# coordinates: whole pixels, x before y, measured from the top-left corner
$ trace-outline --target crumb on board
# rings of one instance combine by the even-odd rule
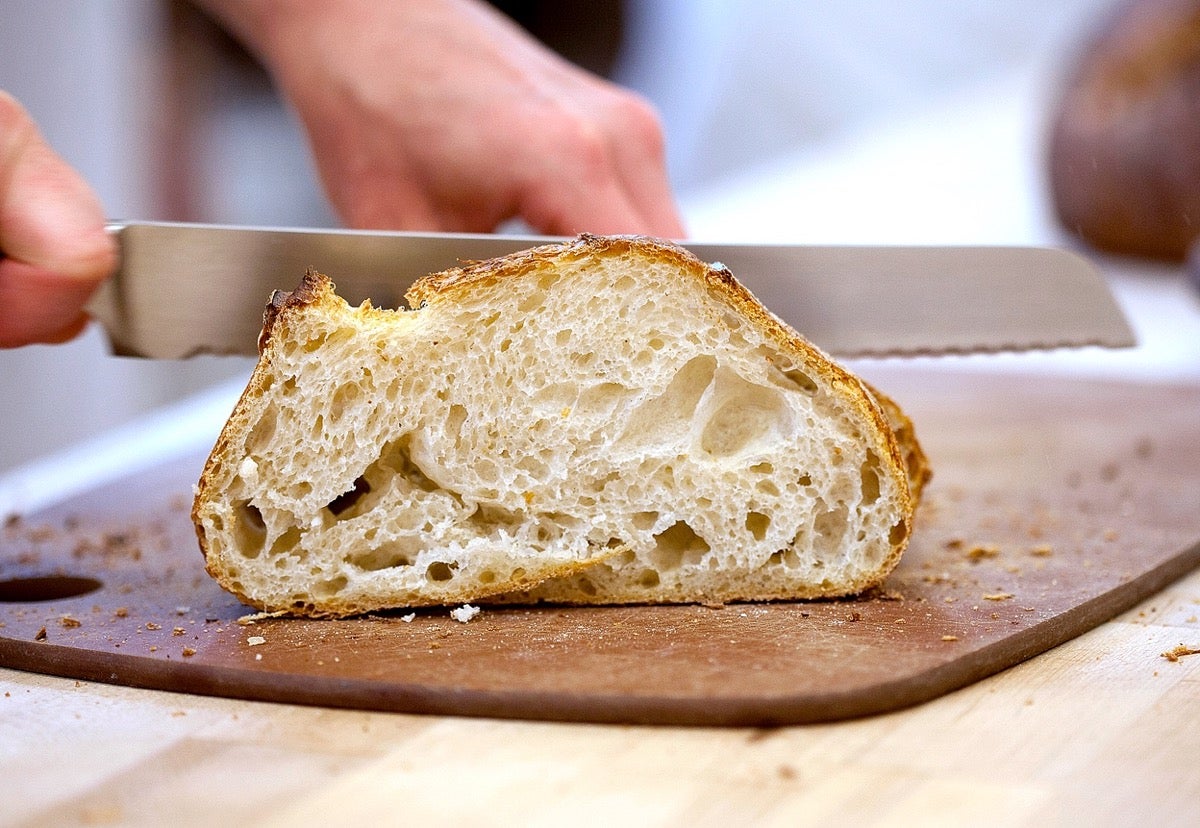
[[[123,606],[115,609],[114,612],[115,617],[124,618],[128,616],[128,608]]]
[[[1200,648],[1192,648],[1181,644],[1161,654],[1161,656],[1171,662],[1178,662],[1183,656],[1200,654]]]
[[[949,634],[941,636],[941,641],[946,642],[950,642],[959,641],[958,636]]]
[[[1003,601],[1011,599],[1015,596],[1011,593],[1003,592],[999,592],[995,593],[983,594],[984,600],[993,601]]]
[[[405,623],[411,623],[416,617],[416,612],[411,612],[400,617],[400,620]]]
[[[286,615],[287,611],[276,611],[272,612],[258,612],[249,614],[239,617],[236,621],[237,624],[243,626],[252,625],[258,621],[281,617]]]
[[[35,635],[34,638],[35,641],[45,641],[47,638],[47,631],[45,626],[42,626]]]
[[[161,624],[153,622],[147,622],[145,626],[147,630],[155,631],[161,629]]]
[[[265,637],[261,636],[249,636],[246,640],[247,646],[257,646],[262,645],[266,643]]]
[[[177,626],[173,628],[172,633],[173,636],[181,636],[185,634],[185,628]]]
[[[468,604],[464,605],[453,610],[449,613],[453,619],[461,623],[467,623],[482,611],[479,607]]]
[[[196,655],[196,650],[191,647],[184,647],[181,653],[183,657],[190,657]]]
[[[82,622],[69,615],[63,615],[60,619],[60,624],[65,628],[76,628],[82,626]]]
[[[977,561],[989,558],[995,558],[1000,554],[1000,550],[998,546],[991,544],[976,544],[967,550],[966,557],[972,561]]]
[[[1035,557],[1050,557],[1053,553],[1053,549],[1051,545],[1047,544],[1041,544],[1030,548],[1030,554]]]

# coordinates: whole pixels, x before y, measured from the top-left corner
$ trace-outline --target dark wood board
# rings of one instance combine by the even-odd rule
[[[189,457],[98,489],[43,512],[11,519],[0,531],[0,665],[88,680],[230,697],[408,712],[602,722],[764,726],[829,720],[878,713],[920,703],[1016,664],[1085,631],[1140,601],[1200,563],[1200,389],[886,368],[873,368],[870,377],[910,412],[936,471],[908,553],[882,589],[854,600],[708,607],[488,608],[468,623],[455,622],[444,608],[335,621],[274,619],[238,624],[250,611],[218,588],[204,572],[188,515],[191,488],[204,458]]]

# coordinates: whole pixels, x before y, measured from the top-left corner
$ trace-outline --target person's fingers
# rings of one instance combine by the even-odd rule
[[[609,128],[593,117],[560,109],[551,116],[543,116],[529,135],[529,146],[517,146],[518,209],[522,219],[538,231],[558,235],[573,235],[580,232],[604,234],[653,232],[642,213],[631,199],[617,161]]]
[[[87,317],[82,308],[94,288],[94,284],[88,281],[62,278],[58,273],[29,265],[12,258],[0,259],[0,349],[37,343],[54,344],[70,340],[80,333],[86,325]]]
[[[70,330],[78,331],[82,306],[90,294],[114,269],[116,258],[115,246],[105,230],[104,214],[97,198],[81,177],[47,145],[28,115],[12,97],[0,91],[0,344],[7,346],[59,340]]]
[[[614,166],[631,204],[641,218],[642,233],[672,239],[683,239],[686,232],[667,173],[664,132],[658,114],[649,103],[626,92],[617,98],[610,116],[613,132],[612,142]]]

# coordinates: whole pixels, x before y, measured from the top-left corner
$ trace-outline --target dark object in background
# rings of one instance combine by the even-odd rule
[[[1059,102],[1050,138],[1049,169],[1052,196],[1061,224],[1097,248],[1117,253],[1183,262],[1191,246],[1200,239],[1200,0],[1136,0],[1122,5],[1087,44]]]
[[[511,18],[542,43],[576,65],[603,77],[610,77],[620,50],[624,33],[624,0],[491,0],[491,5]]]
[[[1192,246],[1187,265],[1187,270],[1190,281],[1198,296],[1200,296],[1200,242]]]

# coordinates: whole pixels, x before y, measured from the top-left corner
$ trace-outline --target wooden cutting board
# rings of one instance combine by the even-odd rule
[[[250,611],[219,589],[204,572],[188,516],[191,488],[204,458],[190,457],[115,483],[38,514],[16,517],[0,529],[0,665],[82,679],[231,697],[410,712],[609,722],[762,726],[827,720],[882,712],[925,701],[1032,657],[1119,613],[1200,564],[1200,389],[892,369],[872,371],[871,379],[898,399],[912,416],[936,470],[909,551],[882,589],[854,600],[753,605],[585,608],[488,608],[465,624],[439,609],[334,621],[284,619],[242,620]]]

